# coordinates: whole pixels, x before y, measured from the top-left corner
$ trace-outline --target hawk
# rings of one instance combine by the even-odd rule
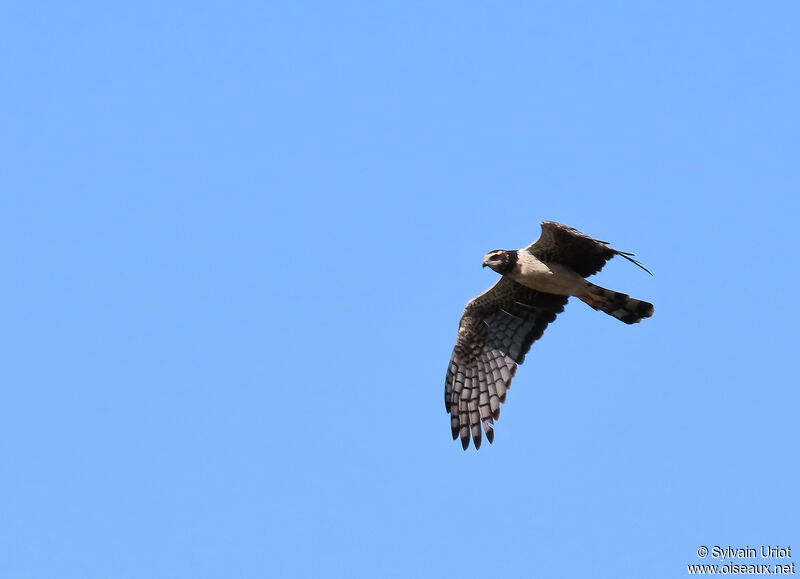
[[[476,450],[481,446],[482,428],[491,444],[494,438],[493,422],[499,418],[500,404],[505,398],[518,365],[522,363],[533,342],[540,338],[546,328],[564,308],[570,296],[575,296],[596,310],[602,311],[627,324],[637,323],[653,314],[653,304],[593,284],[585,279],[601,270],[607,261],[618,254],[650,273],[645,267],[633,258],[633,254],[612,249],[607,243],[588,236],[573,228],[546,220],[541,225],[542,232],[538,240],[528,247],[518,250],[494,250],[485,255],[483,263],[502,276],[492,288],[468,302],[461,318],[456,342],[447,371],[445,386],[445,407],[451,418],[451,431],[454,440],[460,437],[463,449],[468,449],[471,435]]]

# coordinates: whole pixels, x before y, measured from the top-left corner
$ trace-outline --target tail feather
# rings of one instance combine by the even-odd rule
[[[652,316],[654,308],[652,303],[632,298],[626,294],[607,289],[588,282],[584,293],[578,297],[594,309],[602,311],[628,324],[638,323],[643,319]]]

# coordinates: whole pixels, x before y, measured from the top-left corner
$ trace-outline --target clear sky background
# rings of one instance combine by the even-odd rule
[[[4,4],[0,27],[3,88],[0,94],[0,259],[2,263],[0,377],[0,576],[15,579],[344,577],[684,577],[700,546],[791,546],[800,560],[797,227],[800,216],[800,6],[795,2],[135,2],[11,2]],[[444,377],[463,305],[497,280],[480,262],[489,249],[522,247],[535,240],[544,219],[561,221],[635,254],[655,275],[614,259],[594,281],[655,303],[655,317],[630,327],[573,300],[521,366],[496,427],[496,443],[465,452],[452,440],[443,402]]]

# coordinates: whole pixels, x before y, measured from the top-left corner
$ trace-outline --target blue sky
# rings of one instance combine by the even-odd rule
[[[0,27],[4,88],[0,95],[0,255],[3,265],[0,430],[0,567],[5,578],[479,577],[681,577],[701,546],[800,546],[798,501],[797,244],[799,159],[798,4],[790,2],[508,2],[335,2],[140,2],[130,6],[89,1],[72,3],[7,2]],[[496,273],[480,267],[484,252],[532,243],[544,219],[562,221],[635,254],[655,275],[614,259],[593,281],[655,303],[655,317],[630,327],[573,302],[533,348],[513,383],[491,446],[465,452],[451,438],[442,400],[444,376],[463,305],[496,281]]]

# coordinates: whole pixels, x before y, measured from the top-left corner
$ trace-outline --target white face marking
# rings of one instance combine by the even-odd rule
[[[500,250],[495,250],[486,254],[483,262],[484,266],[488,266],[493,269],[497,266],[503,265],[504,261],[504,251]]]

